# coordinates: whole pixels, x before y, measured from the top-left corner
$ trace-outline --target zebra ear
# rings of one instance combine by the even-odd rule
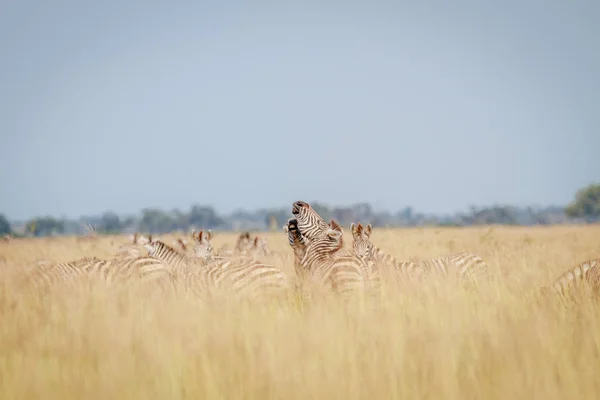
[[[253,243],[253,246],[256,247],[258,246],[258,236],[255,236]]]
[[[335,220],[331,220],[331,221],[329,225],[332,230],[338,231],[341,233],[343,233],[343,229]]]
[[[195,229],[193,229],[190,234],[193,240],[195,240],[196,236],[196,232]]]
[[[372,225],[369,223],[366,227],[365,232],[367,237],[370,237],[372,233]]]
[[[350,225],[351,231],[353,236],[357,236],[358,234],[358,227],[355,223],[351,223],[351,227]]]
[[[209,228],[209,231],[208,229],[205,235],[206,240],[210,241],[212,239],[213,235],[212,236],[212,232]]]

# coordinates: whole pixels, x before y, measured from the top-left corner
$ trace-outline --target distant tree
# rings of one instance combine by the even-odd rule
[[[476,210],[474,215],[472,216],[475,224],[481,225],[494,224],[514,225],[518,223],[517,222],[515,211],[512,207],[506,206],[493,206]]]
[[[35,218],[30,221],[26,224],[26,231],[33,234],[35,236],[45,236],[57,234],[63,234],[65,230],[64,222],[49,216],[45,217],[41,217]]]
[[[265,226],[269,227],[270,229],[274,228],[275,231],[280,231],[289,218],[293,217],[293,216],[288,208],[280,208],[278,209],[269,209],[265,215]],[[271,225],[274,224],[274,226]]]
[[[105,233],[113,234],[120,233],[122,229],[122,224],[119,216],[113,212],[108,211],[104,213],[101,218],[99,229],[100,232]]]
[[[224,220],[220,217],[212,207],[208,206],[202,206],[194,205],[191,209],[189,213],[189,223],[195,226],[200,229],[213,229],[218,227],[224,224]]]
[[[11,234],[12,232],[11,226],[9,222],[6,217],[2,214],[0,214],[0,235],[2,235]]]
[[[143,209],[142,212],[142,216],[139,224],[139,228],[142,232],[146,232],[154,234],[157,233],[165,233],[171,231],[173,226],[174,222],[169,214],[159,209]]]
[[[570,205],[566,207],[565,212],[566,215],[572,217],[582,217],[588,219],[595,219],[600,218],[600,184],[592,184],[577,191],[574,201]]]

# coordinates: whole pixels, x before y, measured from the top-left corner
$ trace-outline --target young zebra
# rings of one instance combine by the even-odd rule
[[[300,263],[295,265],[296,271],[300,270],[299,278],[303,280],[303,286],[313,286],[330,290],[346,298],[355,293],[364,293],[365,288],[364,271],[368,268],[366,263],[356,256],[348,253],[338,254],[343,245],[343,229],[333,219],[324,232],[313,240],[307,241],[302,232],[296,219],[288,220],[287,229],[288,237],[296,257],[302,257]],[[304,250],[302,255],[302,246]]]
[[[444,276],[454,276],[460,280],[471,282],[475,281],[486,275],[488,266],[486,262],[476,255],[470,253],[464,252],[456,254],[427,260],[422,260],[411,262],[403,262],[399,261],[392,256],[382,251],[372,243],[370,239],[373,229],[370,223],[364,229],[361,223],[356,224],[352,223],[351,227],[353,238],[353,249],[358,256],[375,263],[374,272],[375,275],[380,275],[382,268],[392,276],[397,275],[400,281],[407,279],[420,279],[427,275],[434,274],[440,274]]]
[[[351,223],[351,230],[353,238],[352,248],[355,254],[363,260],[372,263],[371,273],[369,278],[373,287],[377,288],[381,287],[382,280],[396,284],[403,284],[411,280],[417,280],[425,275],[425,268],[421,264],[409,261],[399,261],[390,255],[386,254],[370,242],[369,237],[372,229],[369,224],[367,233],[364,231],[362,225]]]
[[[577,292],[583,292],[587,290],[596,296],[600,294],[600,258],[595,258],[578,264],[558,276],[553,282],[550,287],[552,291],[564,299],[570,294]],[[548,288],[544,285],[540,287],[542,294],[547,294]]]
[[[206,263],[195,258],[186,257],[169,246],[159,241],[154,241],[147,246],[149,253],[165,262],[174,271],[177,281],[186,292],[193,294],[195,298],[201,299],[229,291],[236,297],[257,300],[265,297],[269,298],[287,294],[289,287],[288,277],[280,270],[273,266],[262,263],[249,257],[240,256]]]
[[[465,252],[427,260],[411,261],[400,261],[375,246],[371,241],[371,235],[374,231],[370,223],[364,229],[361,223],[353,224],[351,226],[353,240],[352,247],[359,257],[375,262],[375,274],[379,273],[383,267],[391,276],[397,275],[397,280],[401,281],[414,279],[418,280],[432,274],[440,274],[444,276],[452,276],[461,281],[473,282],[485,276],[488,271],[488,264],[477,255]]]

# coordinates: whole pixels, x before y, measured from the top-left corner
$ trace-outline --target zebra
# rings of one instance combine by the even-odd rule
[[[290,245],[294,248],[296,257],[302,257],[300,262],[294,267],[302,271],[299,277],[302,281],[303,286],[315,285],[332,291],[346,298],[353,293],[363,293],[365,289],[364,271],[367,267],[366,263],[358,257],[350,253],[336,254],[343,247],[343,230],[335,220],[331,221],[324,232],[313,240],[307,241],[299,227],[299,222],[294,218],[288,219],[287,230]],[[300,246],[296,254],[295,246]]]
[[[35,269],[31,275],[30,283],[37,287],[42,286],[52,286],[59,283],[73,284],[82,282],[91,283],[104,283],[112,287],[119,288],[126,287],[130,284],[137,283],[150,288],[155,292],[165,293],[171,290],[172,278],[167,268],[159,259],[152,257],[138,257],[124,260],[116,259],[105,260],[94,257],[86,257],[72,261]]]
[[[114,256],[117,258],[126,259],[131,258],[135,258],[140,256],[140,251],[137,245],[131,244],[126,244],[121,246],[120,246]]]
[[[34,268],[30,270],[26,278],[27,284],[37,288],[54,286],[54,285],[66,283],[69,284],[89,278],[87,271],[81,267],[86,265],[91,262],[100,261],[100,259],[93,257],[86,257],[78,259],[60,263],[42,262],[38,262]]]
[[[123,260],[114,259],[106,260],[92,260],[79,267],[83,269],[89,274],[92,279],[97,279],[102,280],[108,284],[116,286],[129,284],[133,282],[138,282],[145,286],[149,286],[167,292],[171,290],[172,280],[172,276],[166,265],[159,258],[148,256],[142,256]]]
[[[192,257],[188,256],[159,240],[154,240],[144,245],[144,246],[148,252],[148,256],[158,259],[165,263],[173,277],[176,281],[180,277],[185,275],[190,272],[190,268],[196,269],[205,264],[206,264],[205,259],[198,257]]]
[[[381,288],[381,282],[382,278],[388,281],[390,280],[399,283],[403,283],[413,278],[418,278],[424,275],[425,271],[422,266],[414,262],[402,262],[383,252],[372,244],[369,239],[372,227],[368,226],[368,233],[365,233],[361,224],[357,224],[351,223],[351,230],[353,238],[352,248],[354,253],[360,258],[366,262],[370,261],[373,265],[368,278],[373,286],[377,288]]]
[[[578,264],[559,275],[551,284],[550,289],[551,290],[562,298],[565,299],[571,291],[571,289],[580,290],[590,289],[592,293],[597,295],[600,291],[600,258],[597,258],[585,261]],[[543,284],[540,288],[542,294],[547,294],[549,288]]]
[[[334,229],[332,223],[343,232],[341,226],[332,220],[329,224],[307,203],[302,201],[293,202],[292,212],[297,223],[297,227],[305,241],[307,240],[311,241],[318,237],[323,235],[329,230]],[[342,256],[350,256],[355,254],[350,250],[345,250],[341,248],[331,255],[337,257]]]
[[[200,299],[228,290],[232,291],[235,296],[257,300],[263,297],[279,296],[286,293],[289,288],[289,282],[287,276],[279,269],[271,265],[262,263],[250,257],[241,256],[205,263],[194,258],[186,257],[161,241],[154,241],[146,248],[155,247],[148,252],[162,260],[173,269],[176,275],[177,282],[183,285],[183,289],[194,294],[196,298]]]
[[[211,242],[213,235],[211,229],[206,231],[201,231],[197,233],[193,230],[191,234],[194,245],[194,256],[202,260],[206,263],[208,263],[219,260],[223,260],[230,257],[235,256],[234,252],[230,251],[223,250],[215,251],[211,244]]]
[[[178,238],[172,241],[172,246],[177,247],[179,247],[180,251],[184,252],[182,253],[187,253],[188,250],[187,245],[187,241],[184,240],[180,238]]]
[[[249,255],[253,249],[253,242],[251,238],[250,232],[241,232],[236,241],[235,246],[233,250],[226,244],[213,253],[216,258],[223,258],[242,255]]]
[[[302,265],[302,261],[305,254],[307,245],[309,241],[299,233],[296,219],[291,218],[283,227],[284,232],[288,237],[288,242],[294,253],[294,267],[296,278],[302,281],[306,278],[305,274],[305,270]]]
[[[477,255],[466,252],[425,260],[403,262],[384,252],[373,244],[370,239],[373,229],[370,223],[364,229],[361,223],[356,224],[352,223],[351,228],[353,239],[353,250],[359,257],[375,263],[374,272],[375,280],[382,279],[378,275],[384,270],[388,278],[393,277],[402,281],[413,279],[420,279],[427,275],[434,273],[440,273],[447,276],[455,273],[458,279],[473,282],[485,275],[489,269],[487,263]]]
[[[239,254],[243,255],[248,253],[252,246],[250,234],[249,232],[242,232],[238,237],[235,247],[235,254]]]
[[[202,260],[207,263],[214,261],[220,257],[215,257],[214,251],[210,242],[213,236],[211,230],[208,230],[205,232],[201,230],[197,233],[194,231],[192,231],[191,235],[194,246],[194,255],[198,258]]]
[[[258,236],[255,236],[252,242],[252,250],[254,255],[257,256],[269,256],[271,253],[267,245],[267,243],[266,238],[256,235]]]
[[[263,256],[267,256],[271,254],[267,246],[267,242],[265,238],[255,235],[253,239],[251,232],[243,232],[239,235],[233,252],[227,252],[227,255],[240,255]]]

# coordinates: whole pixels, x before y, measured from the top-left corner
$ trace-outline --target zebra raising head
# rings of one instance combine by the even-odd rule
[[[296,218],[290,218],[287,223],[284,227],[284,231],[287,235],[289,244],[293,249],[300,248],[304,249],[308,244],[306,239],[300,232],[298,228],[298,224]]]
[[[372,227],[369,223],[364,229],[361,223],[356,224],[352,223],[351,228],[353,239],[352,247],[356,255],[362,258],[367,260],[372,258],[373,254],[373,245],[370,240],[370,237],[372,233]]]
[[[310,240],[312,240],[319,236],[323,235],[330,227],[326,222],[308,203],[301,201],[297,201],[293,203],[292,209],[292,213],[297,221],[297,225],[302,235]]]
[[[206,260],[212,257],[213,253],[213,249],[210,242],[212,238],[212,232],[209,230],[205,232],[201,230],[201,231],[196,234],[196,232],[192,230],[192,237],[194,245],[194,253],[196,257]]]

